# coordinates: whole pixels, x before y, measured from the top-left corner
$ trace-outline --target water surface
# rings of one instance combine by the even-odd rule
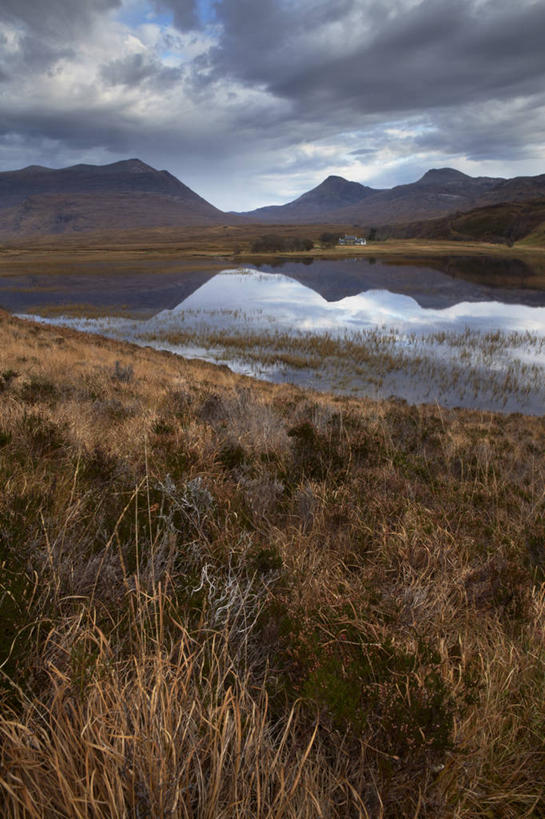
[[[281,266],[230,270],[209,277],[173,306],[143,320],[114,317],[90,318],[55,318],[55,322],[230,365],[234,370],[275,381],[287,381],[355,395],[378,397],[398,396],[413,402],[437,401],[445,405],[543,414],[545,406],[545,292],[527,286],[532,277],[527,275],[526,286],[497,288],[428,267],[359,260],[335,262],[320,260],[310,265],[287,263]]]
[[[277,272],[293,278],[321,295],[327,301],[336,301],[374,289],[382,289],[413,297],[422,307],[441,308],[462,302],[491,301],[538,306],[545,306],[545,275],[517,258],[473,256],[451,256],[417,260],[389,259],[366,257],[339,260],[306,258],[300,261],[277,258],[274,263],[248,265],[266,272]],[[123,310],[137,317],[148,317],[164,309],[173,309],[227,265],[219,260],[155,259],[132,261],[116,259],[114,253],[110,263],[75,259],[54,264],[57,272],[45,268],[42,273],[35,262],[27,272],[19,262],[11,269],[3,267],[0,276],[0,306],[12,312],[46,313],[64,308],[69,312],[99,311],[113,314]]]

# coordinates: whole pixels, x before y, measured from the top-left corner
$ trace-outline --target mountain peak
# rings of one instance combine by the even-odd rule
[[[132,158],[125,160],[120,160],[115,162],[102,165],[97,165],[86,163],[79,163],[75,165],[64,168],[58,169],[62,173],[69,173],[74,172],[98,175],[108,175],[121,173],[125,174],[150,173],[158,173],[158,171],[138,158]]]
[[[18,173],[25,173],[30,174],[40,172],[45,172],[50,171],[53,169],[40,165],[35,164],[24,167]]]
[[[131,173],[137,173],[155,171],[154,168],[141,160],[137,158],[132,158],[120,161],[112,164],[111,168],[114,167],[125,170]]]
[[[339,190],[343,189],[350,190],[348,189],[356,190],[361,189],[366,190],[365,186],[361,185],[360,183],[351,181],[339,175],[330,175],[312,190],[316,190],[324,188]]]
[[[366,187],[357,182],[350,181],[340,176],[330,175],[313,189],[303,194],[292,204],[301,203],[307,205],[317,206],[321,209],[325,206],[329,207],[334,206],[339,207],[355,203],[362,200],[372,189]]]
[[[429,184],[443,184],[450,181],[461,182],[459,181],[470,179],[471,177],[453,168],[446,167],[442,168],[434,168],[427,171],[417,182],[425,182]]]

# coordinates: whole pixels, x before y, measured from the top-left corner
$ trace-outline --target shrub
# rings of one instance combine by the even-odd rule
[[[275,234],[266,234],[254,241],[251,246],[251,251],[258,253],[285,252],[297,252],[310,251],[313,247],[313,241],[307,238],[297,237],[285,237]]]
[[[121,365],[120,361],[116,361],[114,371],[112,375],[112,379],[122,382],[128,383],[132,381],[134,377],[134,372],[132,364],[125,366]]]
[[[48,403],[55,403],[59,398],[60,393],[56,385],[52,382],[40,376],[32,375],[29,381],[24,383],[21,387],[20,394],[22,400],[26,403],[33,404],[41,402]]]
[[[333,623],[324,627],[324,631],[302,629],[295,639],[295,690],[324,708],[335,727],[343,732],[348,731],[356,736],[364,734],[379,751],[401,757],[429,749],[442,752],[450,747],[452,738],[454,703],[439,671],[439,657],[425,641],[419,641],[413,652],[397,646],[388,637],[378,642],[375,636],[366,636],[359,628]],[[324,644],[324,632],[330,637]]]
[[[18,431],[23,437],[26,442],[28,452],[33,456],[38,458],[50,455],[56,452],[63,447],[67,443],[64,435],[64,428],[37,413],[25,413],[22,417]]]
[[[309,421],[303,421],[290,429],[287,434],[293,441],[292,448],[294,463],[300,475],[318,480],[325,478],[328,473],[337,471],[343,465],[343,459],[340,450],[340,443],[337,432],[333,428],[329,435],[317,430],[314,424]]]
[[[329,247],[337,245],[338,241],[345,234],[334,232],[323,232],[319,238],[322,244]]]

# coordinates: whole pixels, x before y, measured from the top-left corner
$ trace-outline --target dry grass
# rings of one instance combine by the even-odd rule
[[[101,339],[18,321],[0,317],[0,687],[0,804],[6,817],[357,817],[516,817],[544,815],[545,545],[545,425],[542,419],[343,399],[249,381],[223,369]]]
[[[474,406],[497,410],[514,409],[530,413],[545,403],[543,360],[545,340],[541,335],[528,332],[483,332],[466,328],[462,331],[440,331],[425,335],[391,329],[367,329],[340,334],[294,330],[289,332],[278,329],[254,330],[239,312],[222,311],[223,328],[208,324],[212,311],[203,312],[199,322],[199,311],[178,312],[179,330],[147,331],[134,324],[129,331],[133,339],[185,355],[199,355],[223,363],[230,363],[266,378],[271,376],[267,369],[282,373],[282,380],[300,383],[356,396],[417,395],[450,406]],[[113,326],[104,330],[109,336],[122,338],[128,334],[126,329]]]
[[[233,255],[252,256],[250,249],[254,241],[266,233],[279,234],[288,239],[299,236],[308,237],[316,243],[313,251],[284,254],[306,257],[314,255],[342,258],[357,256],[398,255],[406,257],[426,255],[440,256],[464,254],[541,259],[545,248],[537,243],[528,248],[523,242],[511,247],[488,242],[421,239],[391,239],[373,242],[361,247],[320,247],[319,236],[325,232],[353,233],[354,225],[318,224],[257,224],[187,226],[144,228],[58,235],[42,235],[5,238],[0,249],[0,267],[5,261],[21,257],[33,258],[38,255],[46,265],[56,256],[61,263],[81,259],[110,261],[125,258],[130,254],[133,258],[156,259],[171,257],[179,261],[185,257],[210,257],[216,255]],[[264,258],[268,258],[279,254],[265,254]]]
[[[97,626],[80,615],[69,629],[78,641],[70,647],[72,673],[59,670],[59,659],[48,664],[49,697],[47,703],[35,702],[27,706],[23,723],[6,715],[0,726],[8,763],[2,783],[11,816],[83,816],[104,817],[141,816],[219,817],[244,816],[316,816],[316,810],[326,813],[336,789],[338,797],[357,806],[359,800],[342,781],[342,758],[329,769],[320,765],[313,750],[317,727],[309,738],[302,735],[296,705],[282,722],[271,717],[265,689],[256,687],[232,654],[233,628],[190,635],[183,625],[166,614],[173,603],[159,585],[151,595],[135,589],[128,607],[137,619],[127,625],[134,634],[131,659],[118,659],[115,645]],[[62,658],[68,653],[67,636],[54,634],[45,644],[55,641],[54,651]],[[74,693],[74,664],[80,673],[79,692]]]

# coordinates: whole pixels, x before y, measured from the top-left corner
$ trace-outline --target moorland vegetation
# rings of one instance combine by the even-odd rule
[[[265,234],[254,240],[250,247],[251,252],[255,253],[298,252],[312,250],[314,243],[312,239],[296,236],[285,236],[274,233],[272,234]]]
[[[0,799],[6,817],[348,817],[537,816],[545,814],[545,643],[545,420],[541,418],[348,399],[249,380],[222,368],[63,329],[46,327],[1,314],[0,321]]]

